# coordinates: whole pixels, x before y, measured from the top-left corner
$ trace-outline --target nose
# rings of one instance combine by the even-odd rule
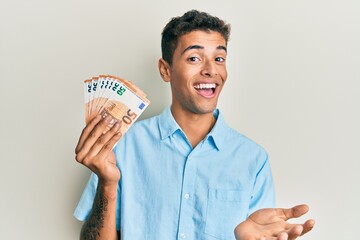
[[[206,61],[205,61],[202,67],[201,71],[201,75],[205,77],[209,77],[210,78],[215,76],[218,75],[217,66],[216,68],[215,62],[213,62],[208,60]]]

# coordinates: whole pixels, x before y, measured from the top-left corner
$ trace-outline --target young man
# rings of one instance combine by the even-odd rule
[[[112,146],[122,137],[118,133],[119,126],[115,125],[111,130],[103,134],[110,119],[97,116],[84,128],[76,148],[76,160],[94,171],[74,215],[80,220],[86,220],[81,232],[81,239],[118,239],[121,234],[121,239],[236,239],[246,240],[261,239],[294,239],[310,230],[315,222],[310,220],[302,224],[288,224],[287,219],[300,216],[307,212],[307,206],[303,205],[288,209],[271,209],[274,205],[274,187],[269,162],[265,151],[257,144],[227,126],[220,112],[216,109],[218,98],[227,78],[226,61],[227,49],[230,27],[221,20],[202,12],[190,11],[179,17],[172,19],[163,30],[162,39],[162,57],[158,64],[161,77],[171,85],[172,103],[161,115],[136,123],[122,138],[112,152]]]

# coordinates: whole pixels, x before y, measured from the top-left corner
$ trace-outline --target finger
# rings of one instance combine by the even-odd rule
[[[296,218],[301,216],[308,212],[309,208],[307,205],[303,204],[304,205],[300,205],[287,209],[282,209],[283,212],[285,216],[285,220],[287,220],[291,218]]]
[[[80,150],[82,146],[83,145],[85,140],[98,122],[101,120],[101,116],[99,115],[98,115],[90,121],[82,131],[82,132],[79,139],[78,143],[75,149],[75,153],[77,154]]]
[[[277,237],[278,240],[288,240],[288,234],[286,232],[282,232],[278,234]]]
[[[110,140],[104,145],[98,155],[100,159],[101,159],[108,155],[113,149],[115,144],[121,139],[122,135],[122,133],[121,132],[117,132],[116,134],[112,136]]]
[[[303,226],[300,224],[294,224],[296,225],[292,225],[294,226],[292,227],[287,231],[288,237],[289,240],[293,240],[297,238],[302,235],[303,230]]]
[[[303,225],[303,230],[301,235],[303,235],[312,230],[315,224],[315,221],[311,219],[309,220],[307,220]]]
[[[260,239],[258,240],[278,240],[278,237],[262,236],[264,237],[260,237]]]
[[[279,240],[278,236],[264,236],[260,237],[260,239],[256,238],[256,239],[261,240]]]
[[[86,131],[87,138],[84,141],[76,156],[76,160],[81,163],[83,162],[85,157],[89,158],[90,157],[88,154],[91,149],[100,136],[102,136],[110,121],[111,121],[111,117],[107,116],[107,117],[100,121],[92,128],[90,126],[91,131],[87,130]],[[95,156],[93,155],[95,154],[91,155],[92,156]]]
[[[116,123],[111,129],[104,134],[99,137],[93,145],[89,151],[87,155],[90,159],[95,156],[99,154],[102,149],[115,135],[119,134],[120,126],[122,126],[118,123]],[[121,135],[120,136],[121,138]]]

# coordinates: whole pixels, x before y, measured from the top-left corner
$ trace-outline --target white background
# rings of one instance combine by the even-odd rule
[[[360,193],[359,183],[360,89],[360,2],[356,0],[326,0],[182,1],[169,0],[137,1],[98,1],[0,0],[0,94],[1,100],[0,149],[0,239],[77,239],[81,224],[71,216],[90,172],[74,160],[74,148],[84,124],[83,97],[83,80],[94,75],[109,73],[131,80],[147,92],[152,103],[142,117],[148,117],[161,112],[170,102],[170,87],[159,78],[156,62],[160,56],[160,32],[171,17],[180,15],[193,8],[209,12],[232,24],[232,33],[229,45],[228,65],[229,77],[219,104],[229,124],[266,148],[270,156],[276,185],[278,206],[287,207],[300,203],[309,203],[311,210],[308,216],[317,220],[315,229],[302,239],[338,240],[343,239],[359,239]]]

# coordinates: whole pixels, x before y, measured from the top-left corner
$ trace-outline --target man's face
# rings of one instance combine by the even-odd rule
[[[218,98],[227,77],[226,62],[225,60],[227,55],[226,46],[226,41],[219,32],[193,31],[180,37],[178,41],[178,45],[174,52],[172,65],[169,69],[169,80],[171,84],[172,94],[172,105],[173,111],[179,110],[184,112],[189,112],[197,114],[201,114],[212,113],[217,106]]]

